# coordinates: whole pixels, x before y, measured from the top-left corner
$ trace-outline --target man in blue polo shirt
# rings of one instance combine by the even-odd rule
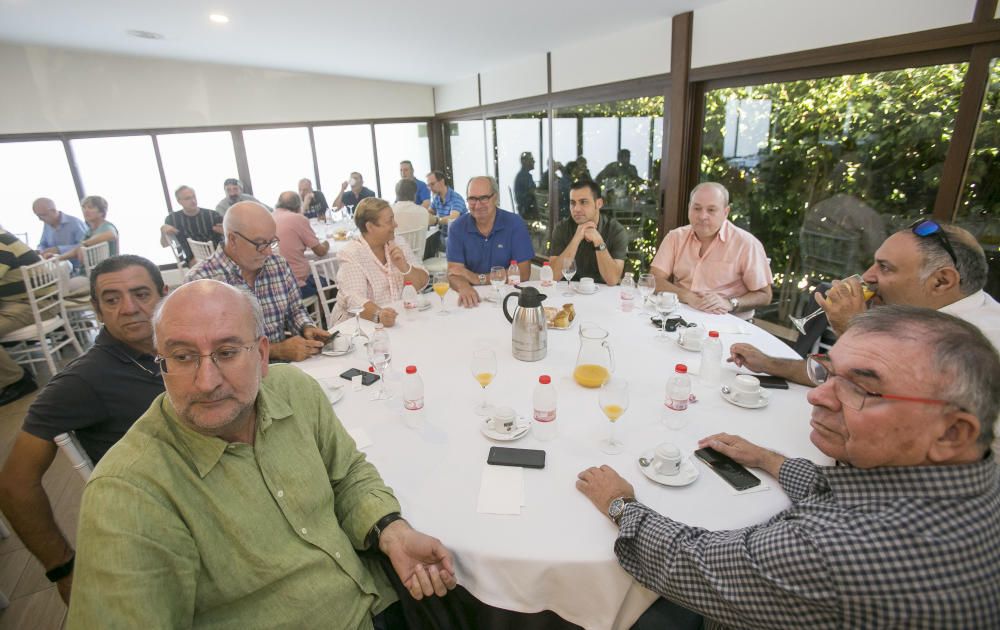
[[[417,186],[417,193],[415,203],[421,205],[425,208],[429,208],[430,205],[431,193],[428,185],[414,176],[414,168],[411,160],[404,160],[400,162],[400,173],[401,179],[409,179],[414,181]]]
[[[498,196],[498,186],[494,177],[480,176],[470,180],[467,190],[468,213],[462,215],[450,225],[447,247],[448,273],[451,288],[459,294],[459,304],[468,307],[476,306],[479,302],[479,296],[473,285],[489,285],[489,273],[492,266],[507,267],[512,260],[516,261],[522,278],[530,278],[530,264],[534,254],[530,236],[525,222],[518,216],[510,212],[497,208]]]

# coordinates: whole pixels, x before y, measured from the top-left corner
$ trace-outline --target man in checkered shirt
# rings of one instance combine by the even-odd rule
[[[710,625],[746,628],[1000,628],[1000,470],[990,450],[994,423],[1000,413],[1000,356],[977,328],[948,314],[895,304],[858,315],[816,372],[823,384],[807,393],[813,407],[811,440],[822,451],[845,465],[827,467],[779,455],[733,435],[717,434],[699,441],[747,466],[760,468],[779,480],[793,505],[762,524],[738,530],[715,532],[685,525],[656,513],[635,500],[634,488],[609,467],[591,468],[580,473],[577,486],[601,511],[616,516],[621,530],[614,547],[622,566],[644,586],[704,616]]]
[[[271,251],[277,241],[275,220],[263,205],[252,201],[242,201],[230,207],[223,220],[224,240],[223,246],[188,273],[186,280],[214,279],[248,291],[257,297],[263,308],[265,320],[265,332],[270,342],[270,360],[275,361],[302,361],[318,353],[329,334],[315,326],[303,307],[297,282],[286,260]]]

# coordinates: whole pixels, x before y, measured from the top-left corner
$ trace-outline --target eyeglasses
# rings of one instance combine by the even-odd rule
[[[947,405],[953,403],[944,400],[920,398],[870,392],[849,380],[834,373],[828,356],[824,354],[812,354],[807,358],[806,371],[809,378],[815,385],[819,386],[832,379],[836,395],[842,404],[851,409],[859,411],[863,409],[866,401],[870,398],[877,398],[889,400],[913,402],[928,404],[938,404]]]
[[[476,203],[485,203],[494,196],[494,193],[490,193],[489,195],[479,196],[471,196],[467,197],[467,201],[469,204]]]
[[[276,237],[269,241],[263,242],[252,240],[243,235],[239,231],[234,231],[235,234],[249,243],[254,246],[257,252],[262,253],[272,248],[279,243],[279,239]]]
[[[259,339],[252,344],[245,346],[223,346],[208,354],[199,354],[180,351],[167,356],[157,355],[154,360],[160,367],[162,373],[172,375],[194,375],[200,368],[202,358],[209,357],[218,369],[224,370],[236,364],[244,356],[255,348],[260,341]]]
[[[923,238],[929,236],[935,238],[950,256],[954,264],[957,266],[957,257],[954,251],[946,233],[940,224],[935,221],[927,219],[920,219],[909,226],[912,232],[919,237]]]

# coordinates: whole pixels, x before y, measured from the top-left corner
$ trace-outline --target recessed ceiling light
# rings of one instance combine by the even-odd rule
[[[153,40],[160,40],[165,38],[162,34],[154,32],[142,30],[130,30],[126,31],[128,35],[139,38]]]
[[[225,24],[229,22],[228,16],[221,14],[210,14],[209,19],[213,22],[220,24]]]

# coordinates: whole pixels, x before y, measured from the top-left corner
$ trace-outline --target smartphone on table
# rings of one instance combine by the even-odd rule
[[[770,375],[754,375],[758,380],[762,388],[775,389],[789,389],[789,383],[783,378]]]
[[[746,468],[729,457],[709,447],[696,450],[694,454],[737,491],[746,490],[760,485],[761,481]]]
[[[545,464],[545,451],[541,450],[500,447],[491,447],[488,458],[487,463],[491,465],[523,467],[528,468],[544,468]]]
[[[368,386],[376,382],[380,377],[376,374],[362,371],[357,368],[352,368],[339,375],[350,382],[356,375],[361,375],[362,379],[362,383],[364,386]]]

